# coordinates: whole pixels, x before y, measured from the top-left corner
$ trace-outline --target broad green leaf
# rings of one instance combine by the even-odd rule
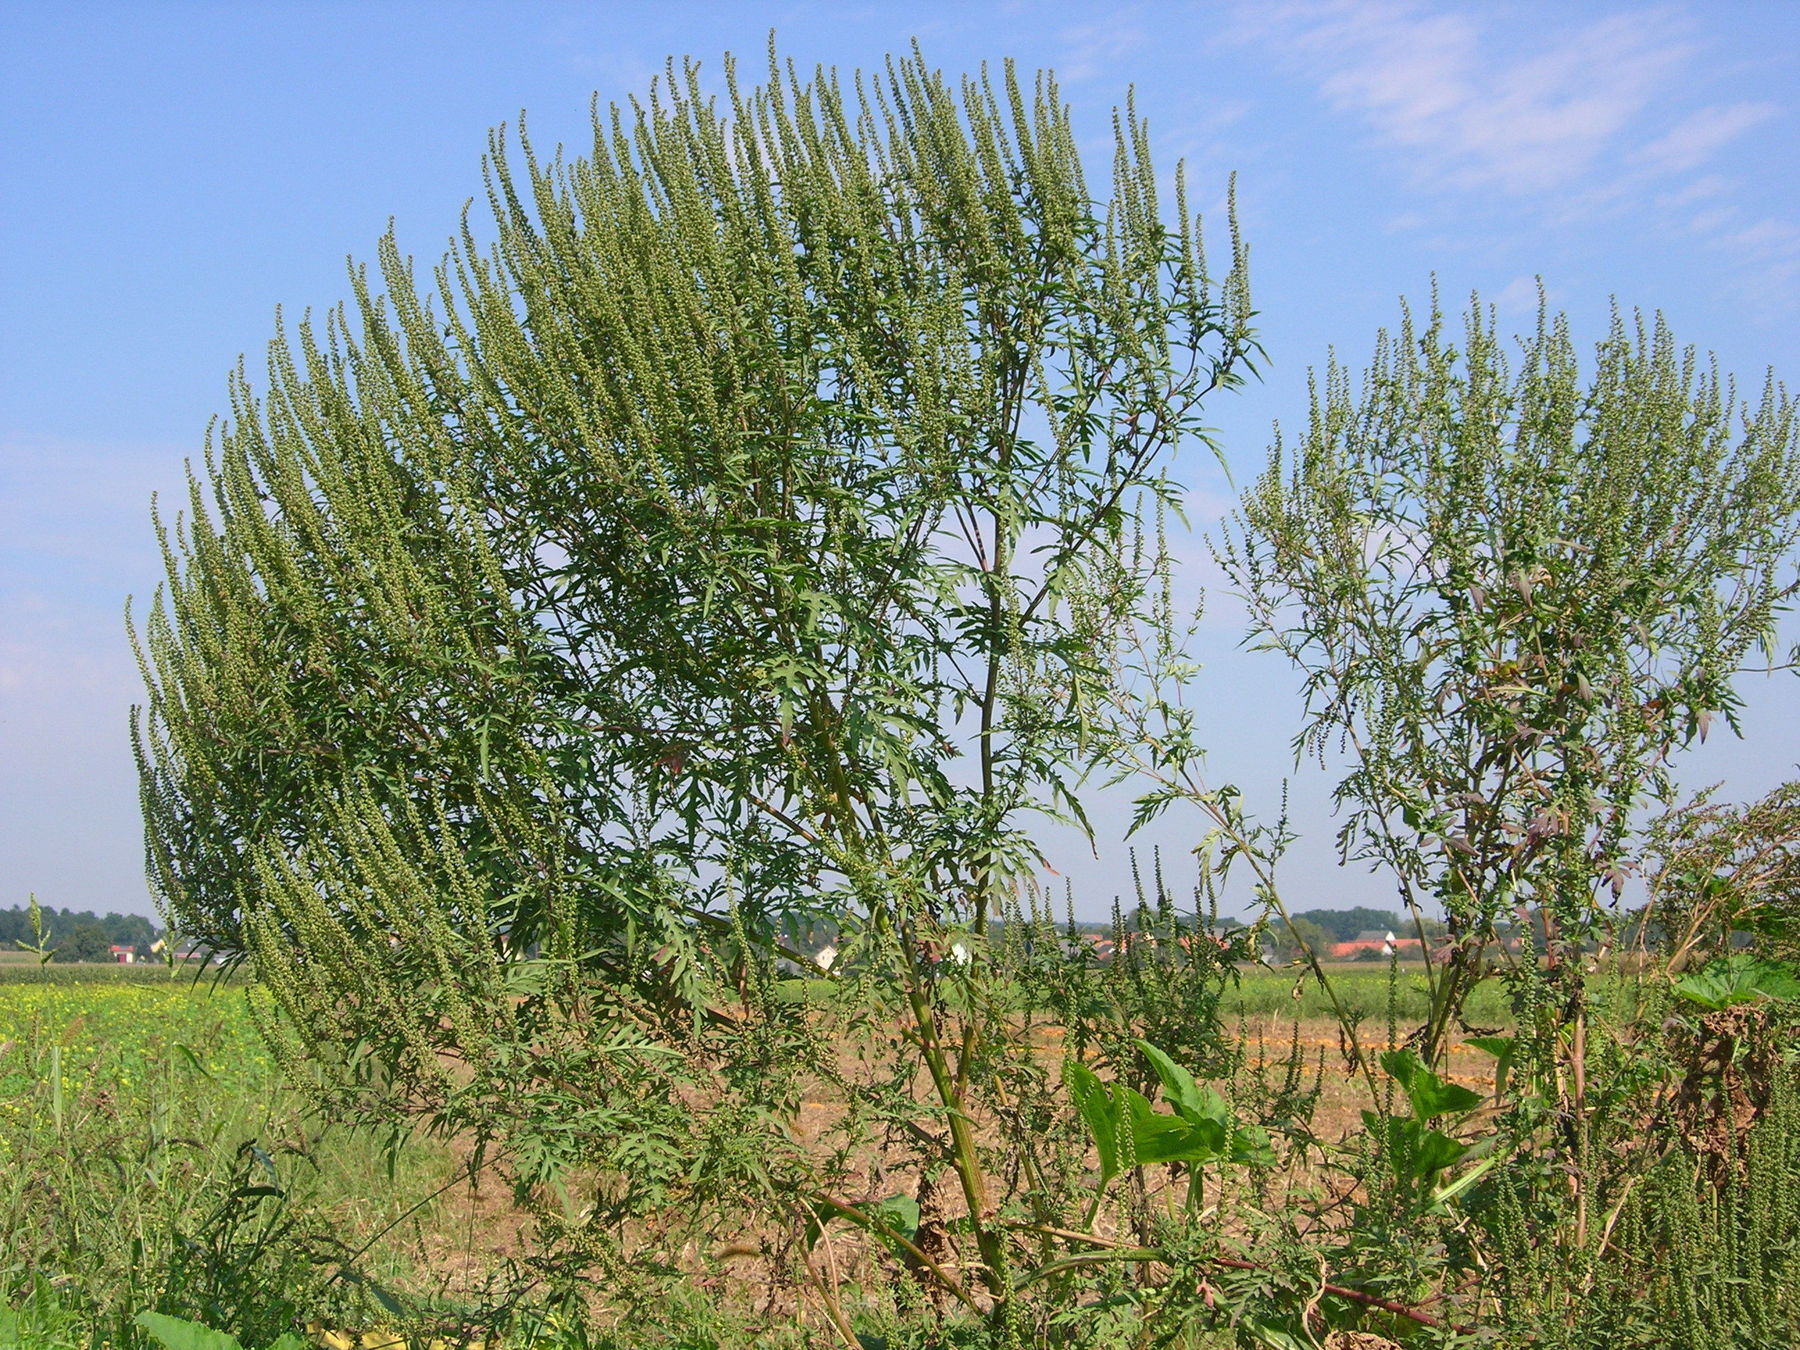
[[[834,1206],[821,1201],[813,1201],[808,1206],[810,1217],[803,1234],[803,1245],[805,1250],[809,1252],[815,1248],[823,1235],[824,1229],[833,1219],[842,1217],[841,1212]]]
[[[1230,1158],[1234,1163],[1247,1166],[1272,1166],[1277,1160],[1267,1131],[1259,1126],[1247,1125],[1234,1130],[1231,1137]]]
[[[1418,1119],[1402,1116],[1388,1117],[1366,1110],[1361,1113],[1366,1127],[1382,1141],[1386,1155],[1396,1177],[1404,1181],[1427,1183],[1439,1172],[1458,1161],[1469,1152],[1469,1146],[1429,1127]]]
[[[1205,1163],[1223,1155],[1227,1148],[1227,1129],[1222,1123],[1208,1119],[1190,1121],[1177,1116],[1160,1113],[1140,1094],[1128,1088],[1117,1089],[1126,1103],[1138,1164],[1149,1165],[1178,1162]]]
[[[1467,1043],[1493,1056],[1496,1060],[1495,1073],[1495,1098],[1503,1098],[1512,1062],[1517,1050],[1517,1038],[1508,1036],[1471,1037]]]
[[[201,1324],[172,1316],[151,1311],[139,1312],[133,1321],[166,1350],[244,1350],[235,1336],[208,1328]]]
[[[1240,1324],[1242,1330],[1258,1345],[1268,1350],[1310,1350],[1307,1343],[1286,1331],[1257,1320],[1246,1318]]]
[[[1136,1044],[1158,1074],[1170,1105],[1182,1116],[1192,1122],[1209,1120],[1223,1127],[1229,1119],[1229,1111],[1224,1099],[1214,1090],[1200,1086],[1187,1070],[1175,1062],[1164,1052],[1139,1038]]]
[[[1100,1158],[1100,1186],[1104,1185],[1118,1170],[1119,1115],[1111,1094],[1106,1085],[1086,1066],[1072,1059],[1065,1062],[1064,1077]]]
[[[1730,956],[1712,959],[1702,970],[1684,975],[1675,982],[1674,989],[1677,995],[1690,1002],[1714,1010],[1765,1000],[1784,1001],[1800,997],[1800,983],[1791,967],[1746,953],[1737,953]]]
[[[915,1197],[905,1193],[898,1193],[864,1207],[855,1215],[849,1214],[837,1206],[822,1200],[812,1202],[809,1206],[811,1216],[804,1232],[804,1246],[809,1251],[816,1247],[826,1229],[834,1220],[850,1223],[893,1245],[892,1238],[896,1234],[910,1242],[916,1237],[921,1217],[919,1207]]]
[[[1434,1129],[1422,1128],[1414,1143],[1412,1172],[1418,1179],[1427,1181],[1441,1171],[1457,1162],[1468,1152],[1469,1146]]]
[[[916,1236],[921,1220],[921,1212],[916,1198],[908,1193],[901,1192],[882,1200],[869,1210],[870,1216],[910,1241]]]
[[[1460,1177],[1440,1188],[1432,1194],[1429,1208],[1435,1211],[1443,1210],[1453,1201],[1458,1198],[1497,1165],[1500,1159],[1496,1157],[1487,1157],[1478,1162]]]
[[[1415,1118],[1422,1122],[1444,1114],[1457,1114],[1477,1108],[1483,1100],[1482,1095],[1468,1088],[1447,1081],[1426,1067],[1415,1052],[1409,1049],[1386,1051],[1380,1057],[1381,1066],[1399,1082],[1408,1099]]]

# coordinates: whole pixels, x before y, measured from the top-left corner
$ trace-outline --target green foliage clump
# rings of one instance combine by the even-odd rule
[[[1794,1239],[1800,1212],[1800,1071],[1768,1050],[1793,1038],[1792,1013],[1737,1021],[1736,1047],[1675,1032],[1665,1072],[1612,1136],[1613,1161],[1591,1169],[1588,1179],[1605,1215],[1580,1244],[1568,1240],[1574,1221],[1568,1187],[1553,1184],[1554,1165],[1520,1154],[1495,1175],[1477,1211],[1494,1264],[1486,1293],[1488,1318],[1501,1344],[1557,1346],[1571,1350],[1676,1345],[1722,1350],[1792,1343],[1800,1334],[1800,1246]]]
[[[1800,782],[1788,782],[1750,804],[1734,805],[1713,801],[1709,790],[1654,821],[1647,852],[1655,860],[1651,875],[1652,902],[1640,919],[1643,944],[1659,949],[1671,968],[1678,970],[1709,955],[1728,954],[1738,943],[1753,943],[1762,951],[1790,960],[1800,956]]]
[[[1394,912],[1359,906],[1344,910],[1315,909],[1297,912],[1292,917],[1296,922],[1306,921],[1315,925],[1333,941],[1342,942],[1353,940],[1362,932],[1371,930],[1381,932],[1392,930],[1398,934],[1407,931],[1409,925]]]
[[[1382,337],[1360,391],[1335,363],[1317,387],[1305,436],[1291,449],[1279,439],[1218,552],[1223,567],[1249,600],[1255,634],[1304,672],[1308,717],[1296,749],[1322,755],[1343,740],[1353,757],[1336,799],[1350,810],[1339,838],[1345,853],[1389,868],[1413,912],[1443,911],[1455,941],[1435,983],[1427,1057],[1439,1054],[1465,996],[1516,915],[1539,914],[1564,1001],[1578,1007],[1582,948],[1606,929],[1602,898],[1623,893],[1641,806],[1670,792],[1669,759],[1739,707],[1731,682],[1749,654],[1771,643],[1785,567],[1800,529],[1800,416],[1772,377],[1754,407],[1662,325],[1616,317],[1585,378],[1566,321],[1543,310],[1515,363],[1477,300],[1457,342],[1436,305],[1421,328],[1407,315],[1397,338]]]

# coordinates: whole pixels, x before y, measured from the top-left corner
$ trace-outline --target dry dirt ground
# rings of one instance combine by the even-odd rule
[[[1320,1019],[1298,1023],[1298,1043],[1315,1065],[1323,1058],[1320,1100],[1312,1123],[1323,1138],[1337,1140],[1361,1126],[1360,1112],[1370,1106],[1368,1085],[1361,1076],[1350,1070],[1337,1022]],[[1247,1063],[1283,1064],[1291,1053],[1296,1023],[1271,1018],[1250,1020],[1244,1049]],[[1451,1045],[1445,1075],[1452,1081],[1489,1095],[1494,1091],[1493,1057],[1460,1040]],[[1366,1034],[1360,1048],[1370,1056],[1394,1047],[1378,1034]]]
[[[436,1272],[438,1294],[473,1294],[503,1264],[528,1257],[532,1244],[529,1217],[513,1204],[510,1189],[493,1167],[448,1191],[420,1232],[417,1254],[421,1268]],[[1313,1128],[1324,1141],[1340,1140],[1361,1127],[1360,1112],[1370,1106],[1369,1086],[1363,1076],[1351,1070],[1335,1021],[1252,1019],[1243,1027],[1244,1074],[1265,1065],[1277,1078],[1297,1049],[1306,1064],[1306,1083],[1319,1082],[1320,1096],[1313,1115]],[[767,1248],[755,1233],[747,1233],[742,1241],[711,1253],[709,1286],[729,1284],[740,1298],[757,1287]],[[1493,1091],[1492,1058],[1472,1046],[1458,1043],[1450,1049],[1448,1077],[1484,1093]],[[829,1135],[845,1108],[810,1093],[793,1125],[796,1140],[810,1145]],[[911,1189],[916,1177],[904,1163],[889,1170],[870,1160],[886,1190]],[[1033,1046],[1041,1060],[1053,1072],[1063,1056],[1054,1029]],[[1372,1035],[1363,1041],[1364,1054],[1373,1055],[1388,1046]],[[862,1243],[839,1244],[848,1260],[866,1254],[854,1251]],[[452,1154],[466,1167],[467,1151]]]

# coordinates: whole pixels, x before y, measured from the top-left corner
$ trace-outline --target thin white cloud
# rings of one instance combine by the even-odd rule
[[[1715,161],[1745,134],[1782,116],[1787,110],[1770,100],[1705,101],[1704,34],[1687,7],[1658,5],[1562,25],[1551,18],[1525,37],[1490,11],[1419,0],[1240,0],[1234,38],[1271,50],[1311,81],[1328,106],[1363,123],[1379,142],[1402,155],[1416,187],[1445,201],[1470,192],[1495,192],[1535,202],[1553,224],[1625,212],[1657,212],[1667,229],[1690,233],[1745,271],[1748,288],[1783,294],[1800,273],[1800,226],[1774,217],[1745,226],[1737,181],[1718,171]],[[1424,229],[1429,215],[1415,208],[1395,215],[1393,229]]]
[[[1800,287],[1800,227],[1787,220],[1767,217],[1740,229],[1728,230],[1715,239],[1715,246],[1732,256],[1746,269],[1756,272],[1761,290],[1756,298],[1764,305],[1784,302]]]
[[[1122,60],[1139,50],[1148,39],[1137,6],[1122,6],[1082,24],[1064,28],[1057,34],[1063,50],[1054,65],[1060,82],[1072,85],[1105,73],[1117,72]]]
[[[1800,229],[1790,222],[1771,218],[1767,218],[1743,229],[1730,233],[1722,242],[1762,257],[1777,258],[1791,255],[1800,244]]]
[[[1632,158],[1657,172],[1672,173],[1695,169],[1744,132],[1776,115],[1781,109],[1771,102],[1740,102],[1703,108],[1686,117],[1673,128],[1637,152]]]
[[[1678,208],[1726,195],[1736,184],[1721,174],[1707,174],[1685,184],[1673,191],[1657,196],[1657,205],[1666,208]]]
[[[1393,215],[1384,222],[1382,228],[1386,233],[1407,233],[1425,228],[1434,223],[1434,217],[1429,213],[1418,210],[1408,210]]]
[[[1730,260],[1733,266],[1751,281],[1743,287],[1744,298],[1760,312],[1779,313],[1800,296],[1800,225],[1769,215],[1746,224],[1743,211],[1727,203],[1694,213],[1681,225],[1685,232]]]
[[[1361,118],[1381,137],[1407,153],[1420,180],[1466,188],[1495,187],[1511,192],[1538,192],[1567,186],[1582,180],[1644,111],[1692,51],[1682,23],[1664,9],[1614,16],[1555,34],[1534,51],[1499,53],[1487,25],[1473,12],[1436,10],[1398,0],[1297,0],[1243,10],[1242,35],[1276,45],[1301,64],[1333,107]]]
[[[1515,278],[1488,300],[1500,313],[1512,317],[1536,313],[1540,292],[1540,280],[1532,276],[1520,276]]]
[[[1717,206],[1697,213],[1688,221],[1687,230],[1696,235],[1711,235],[1715,234],[1731,223],[1739,214],[1735,207],[1727,206]]]

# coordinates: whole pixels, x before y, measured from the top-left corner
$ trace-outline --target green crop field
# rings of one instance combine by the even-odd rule
[[[17,953],[0,962],[0,986],[76,984],[91,986],[119,985],[182,986],[216,983],[230,978],[220,967],[203,967],[193,964],[172,968],[159,962],[131,963],[42,963],[30,953]]]
[[[130,1318],[149,1307],[198,1318],[245,1317],[275,1333],[294,1320],[355,1314],[372,1289],[403,1284],[421,1242],[445,1240],[430,1229],[439,1211],[418,1205],[453,1168],[443,1150],[414,1141],[388,1159],[371,1133],[323,1128],[287,1084],[259,1037],[245,987],[199,983],[155,967],[49,966],[28,983],[0,976],[0,1283],[29,1294],[0,1318],[0,1346],[63,1347],[137,1344]],[[391,1224],[391,1241],[364,1246]]]
[[[84,967],[43,967],[43,971],[71,971],[77,978],[6,986],[0,1000],[0,1094],[15,1115],[33,1098],[31,1088],[48,1077],[53,1059],[62,1071],[64,1100],[90,1086],[115,1091],[145,1088],[151,1076],[160,1076],[159,1092],[174,1091],[174,1073],[198,1073],[212,1091],[254,1097],[274,1089],[273,1066],[263,1051],[247,1011],[244,991],[172,982],[165,971],[157,984],[78,978],[90,972]]]
[[[1228,990],[1221,1004],[1227,1018],[1328,1019],[1334,1016],[1332,1003],[1318,983],[1302,970],[1241,969],[1236,987]],[[1326,965],[1333,988],[1349,1013],[1376,1024],[1388,1017],[1390,1000],[1389,969],[1383,962]],[[1393,983],[1393,1013],[1398,1022],[1409,1025],[1423,1021],[1429,1007],[1429,986],[1423,965],[1400,965]],[[1472,1022],[1498,1026],[1510,1021],[1503,989],[1496,979],[1480,985],[1465,1007],[1465,1016]]]

